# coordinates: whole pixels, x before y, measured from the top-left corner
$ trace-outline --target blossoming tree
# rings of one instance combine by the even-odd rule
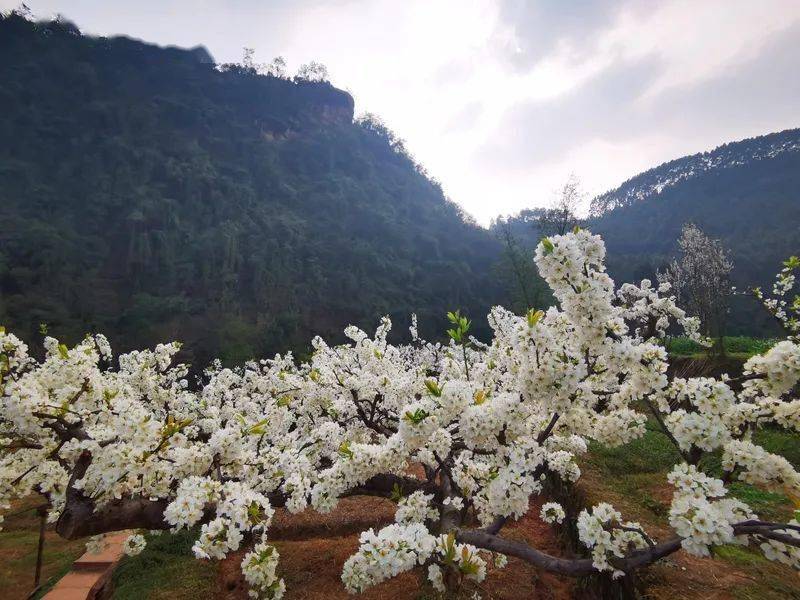
[[[345,330],[350,342],[333,348],[317,337],[311,362],[298,366],[289,354],[231,369],[213,364],[197,387],[187,384],[187,366],[172,363],[179,346],[174,343],[113,358],[104,336],[89,336],[72,349],[48,337],[44,361],[30,359],[25,344],[10,333],[0,333],[0,507],[33,492],[46,497],[57,531],[64,537],[96,536],[120,529],[163,530],[202,526],[193,550],[199,558],[218,559],[248,543],[241,567],[254,597],[279,598],[285,587],[277,572],[279,557],[268,537],[274,509],[330,511],[342,497],[361,494],[382,496],[397,501],[396,523],[362,533],[360,549],[343,564],[342,583],[355,593],[406,570],[419,568],[437,589],[486,576],[486,560],[515,556],[549,572],[572,576],[606,572],[619,577],[679,550],[706,556],[714,545],[758,543],[768,558],[800,567],[800,524],[761,521],[745,503],[727,496],[726,483],[735,479],[800,495],[800,476],[786,459],[767,452],[751,440],[752,429],[765,425],[800,429],[800,402],[791,395],[800,378],[800,346],[790,338],[746,363],[743,377],[667,379],[667,355],[659,341],[673,322],[696,337],[699,323],[677,308],[666,285],[655,289],[648,281],[615,289],[603,266],[605,251],[601,238],[581,230],[541,241],[534,260],[560,306],[519,316],[497,307],[488,316],[495,335],[488,345],[470,338],[467,318],[452,313],[449,345],[424,343],[412,325],[412,344],[397,347],[387,342],[390,322],[384,318],[373,338],[354,327]],[[547,476],[574,483],[581,476],[576,460],[591,440],[618,447],[644,434],[646,419],[652,418],[678,449],[683,460],[667,476],[675,491],[668,517],[675,535],[657,541],[605,502],[582,511],[576,521],[588,558],[560,558],[502,536],[503,524],[526,513]],[[702,457],[721,451],[723,479],[701,470]],[[567,518],[563,507],[550,501],[542,506],[540,518],[553,524]],[[135,534],[125,546],[131,554],[142,550],[145,538]],[[788,293],[786,272],[779,290]]]

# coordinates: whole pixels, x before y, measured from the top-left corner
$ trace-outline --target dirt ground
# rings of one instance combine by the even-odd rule
[[[277,512],[270,534],[280,554],[280,572],[285,580],[287,588],[286,598],[293,600],[333,600],[355,598],[346,592],[340,579],[343,563],[357,550],[359,533],[370,527],[380,527],[392,521],[395,505],[387,500],[375,498],[349,498],[341,501],[336,510],[324,517],[308,511],[299,515],[291,515],[282,509]],[[486,580],[480,586],[463,590],[463,597],[470,597],[473,591],[479,591],[484,599],[511,600],[531,599],[558,600],[572,597],[573,583],[547,574],[540,574],[531,566],[515,558],[510,558],[507,566],[500,570],[490,564]],[[435,598],[438,594],[424,581],[419,580],[425,573],[405,573],[367,591],[358,597],[364,600]],[[524,518],[504,528],[504,535],[512,539],[535,542],[538,548],[554,554],[564,554],[553,528],[538,519],[538,502]],[[223,600],[244,600],[247,596],[247,589],[239,569],[243,552],[222,561],[217,597]]]
[[[287,586],[286,598],[295,600],[380,599],[434,599],[440,596],[424,581],[424,573],[407,573],[368,590],[361,596],[348,595],[340,579],[343,563],[357,550],[359,532],[371,527],[379,528],[393,521],[395,506],[392,502],[377,497],[344,498],[332,513],[322,516],[310,510],[296,516],[279,508],[270,530],[270,537],[280,553],[279,571]],[[642,573],[642,597],[655,600],[762,600],[800,597],[800,577],[789,569],[734,549],[717,559],[700,559],[678,552]],[[585,597],[574,580],[543,573],[518,559],[510,558],[504,570],[489,566],[487,579],[479,586],[465,587],[459,597],[469,598],[475,590],[485,599],[512,600],[527,598],[553,600]],[[0,598],[12,600],[25,598],[31,589],[38,525],[35,514],[28,512],[8,519],[0,539]],[[586,468],[580,486],[590,504],[596,494],[618,506],[631,518],[641,521],[657,539],[669,536],[670,532],[661,519],[656,518],[621,490],[617,490],[597,472]],[[557,556],[569,556],[555,530],[538,518],[539,506],[548,498],[534,499],[526,516],[504,527],[502,535],[511,539],[530,542],[541,550]],[[240,571],[243,550],[214,566],[218,577],[209,581],[211,588],[195,597],[227,600],[246,600],[247,588]],[[85,540],[69,542],[61,539],[51,529],[47,535],[43,581],[57,578],[83,550]],[[670,490],[659,480],[647,481],[648,495],[653,501],[668,505]]]

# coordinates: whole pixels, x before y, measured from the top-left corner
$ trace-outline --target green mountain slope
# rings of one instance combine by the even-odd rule
[[[733,281],[742,290],[758,285],[771,285],[774,275],[787,256],[800,253],[800,128],[726,144],[711,151],[674,160],[635,176],[617,188],[594,199],[588,226],[604,237],[607,247],[609,272],[619,281],[631,281],[654,277],[656,271],[663,268],[677,249],[676,242],[683,224],[693,221],[710,236],[721,239],[730,252],[734,264]],[[729,324],[730,333],[769,335],[777,333],[766,313],[750,298],[738,297],[733,304]],[[530,247],[540,236],[535,227],[536,211],[524,211],[508,221],[516,234]]]
[[[597,216],[592,227],[607,239],[610,271],[620,280],[632,280],[650,275],[666,262],[674,251],[683,224],[691,221],[729,248],[734,265],[733,282],[742,290],[758,285],[769,286],[782,261],[788,256],[800,252],[800,128],[727,144],[710,152],[682,158],[652,169],[630,180],[617,189],[596,199],[593,204]],[[766,314],[749,299],[739,298],[732,306],[730,325],[734,333],[769,335],[776,332]],[[609,203],[615,207],[598,210]]]
[[[243,69],[217,70],[204,52],[161,48],[125,38],[89,38],[67,23],[32,23],[12,14],[0,20],[0,282],[0,322],[30,339],[43,321],[52,333],[71,341],[92,330],[107,332],[118,348],[126,349],[166,339],[182,339],[195,365],[216,356],[235,361],[290,348],[304,350],[315,333],[336,337],[348,322],[372,329],[380,315],[390,314],[404,330],[411,312],[418,312],[422,331],[432,336],[443,328],[443,311],[457,307],[480,316],[502,295],[490,272],[499,251],[496,239],[466,218],[382,127],[353,121],[353,98],[328,84],[260,76]]]

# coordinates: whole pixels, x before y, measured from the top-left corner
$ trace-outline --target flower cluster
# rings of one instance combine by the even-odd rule
[[[800,569],[800,548],[790,545],[783,541],[772,539],[765,539],[760,546],[766,558],[792,567],[796,569]],[[774,533],[800,541],[800,523],[796,520],[791,520],[787,525],[791,526],[784,529],[775,529]]]
[[[796,342],[800,341],[800,295],[796,295],[792,301],[787,300],[787,297],[795,285],[796,281],[795,271],[800,269],[800,258],[792,256],[785,262],[782,270],[776,275],[776,279],[772,289],[772,297],[766,298],[760,288],[754,288],[753,294],[775,318],[785,330],[789,340]]]
[[[417,491],[400,500],[398,506],[395,517],[396,523],[424,523],[426,520],[431,521],[435,521],[439,515],[438,511],[431,505],[432,495]]]
[[[107,536],[104,534],[98,534],[90,537],[86,544],[86,549],[87,553],[96,555],[102,553],[108,546]]]
[[[781,456],[767,452],[762,448],[746,440],[733,440],[725,446],[722,458],[722,465],[725,470],[730,471],[738,470],[739,479],[748,483],[756,485],[761,485],[769,489],[784,490],[794,497],[800,496],[800,475],[788,460]]]
[[[603,571],[611,571],[614,578],[625,574],[613,567],[614,557],[623,558],[633,550],[646,547],[649,539],[640,524],[631,522],[623,522],[620,513],[607,503],[601,503],[588,510],[584,510],[578,515],[577,526],[580,541],[592,551],[592,562],[597,569]]]
[[[123,553],[129,556],[135,556],[141,553],[146,548],[146,540],[144,536],[140,534],[135,534],[127,537],[123,544]]]
[[[424,563],[436,549],[436,538],[430,534],[424,526],[418,523],[413,523],[405,525],[392,524],[376,532],[371,529],[361,534],[359,551],[345,562],[341,578],[349,592],[358,592]]]
[[[768,396],[779,398],[794,388],[800,380],[800,344],[785,339],[774,346],[764,354],[751,357],[744,365],[744,373],[755,377],[745,383],[745,396]]]
[[[552,524],[558,523],[558,524],[562,523],[566,515],[564,509],[560,504],[553,502],[543,503],[540,512],[540,518],[545,522]]]
[[[675,467],[668,477],[669,482],[673,484],[676,489],[670,509],[669,520],[670,524],[683,539],[682,545],[689,553],[700,556],[708,556],[710,546],[733,543],[746,543],[746,539],[736,538],[733,525],[755,516],[745,504],[735,499],[721,498],[727,493],[721,480],[709,477],[692,465],[681,464]]]
[[[250,588],[249,594],[251,598],[277,600],[281,598],[285,591],[285,584],[282,578],[277,577],[276,571],[279,560],[279,555],[276,549],[263,540],[254,547],[252,551],[247,553],[244,557],[241,564],[242,572]]]

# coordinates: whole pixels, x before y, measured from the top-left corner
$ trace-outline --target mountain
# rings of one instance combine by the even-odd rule
[[[734,264],[733,281],[742,290],[758,285],[771,286],[774,275],[788,255],[800,253],[800,129],[793,129],[723,145],[711,151],[673,160],[635,176],[617,188],[594,198],[587,226],[603,236],[607,246],[609,271],[617,281],[631,281],[654,277],[656,271],[663,268],[676,251],[681,228],[687,222],[694,222],[710,236],[719,239],[729,250]],[[758,335],[774,335],[778,333],[764,311],[751,298],[739,297],[733,302],[728,332]],[[540,236],[535,227],[536,212],[524,211],[508,220],[516,235],[530,247]]]
[[[800,128],[726,144],[709,152],[675,160],[636,176],[615,190],[593,200],[593,228],[607,240],[609,270],[619,280],[630,280],[650,276],[667,262],[676,249],[676,242],[683,224],[691,221],[729,249],[734,268],[732,275],[733,282],[741,291],[756,286],[771,286],[775,274],[787,256],[800,253]],[[765,312],[748,298],[737,298],[733,304],[728,329],[733,333],[773,335],[778,333]]]
[[[421,332],[433,337],[445,329],[444,312],[459,307],[477,318],[503,295],[491,272],[500,251],[498,241],[468,218],[405,151],[401,141],[374,119],[353,120],[353,97],[326,82],[261,75],[247,65],[215,65],[205,49],[162,48],[124,37],[93,38],[64,21],[33,23],[14,13],[0,17],[0,260],[0,323],[28,339],[35,338],[43,322],[51,334],[73,342],[89,331],[103,331],[121,351],[174,338],[184,341],[188,360],[201,366],[214,355],[231,362],[289,349],[304,351],[315,333],[341,340],[341,330],[350,323],[372,330],[382,314],[390,315],[402,333],[412,312],[418,313]]]
[[[795,155],[800,152],[800,129],[792,129],[722,145],[708,152],[700,153],[670,161],[635,176],[615,189],[595,197],[591,204],[591,213],[597,216],[605,214],[612,210],[633,205],[639,202],[648,200],[683,183],[689,183],[714,171],[749,167],[759,161],[770,161],[786,154]]]

